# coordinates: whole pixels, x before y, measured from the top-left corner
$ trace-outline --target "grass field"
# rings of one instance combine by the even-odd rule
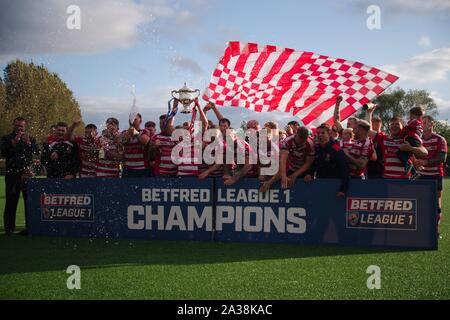
[[[450,191],[444,198],[444,218],[442,228],[444,238],[439,242],[439,251],[402,251],[325,246],[307,246],[260,244],[211,243],[187,242],[69,239],[36,237],[4,236],[2,228],[0,236],[0,299],[229,299],[450,299],[450,221],[448,214],[450,207]],[[78,265],[81,269],[81,290],[68,290],[66,286],[66,268],[70,265]],[[378,290],[369,290],[366,285],[367,276],[366,270],[369,265],[377,265],[381,268],[382,288]],[[0,179],[0,207],[3,214],[4,200],[4,180]],[[24,228],[23,205],[21,202],[18,215],[19,230]]]

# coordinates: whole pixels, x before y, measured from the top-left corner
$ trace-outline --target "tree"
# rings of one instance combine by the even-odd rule
[[[427,90],[420,90],[416,89],[406,91],[398,87],[394,89],[389,90],[378,96],[373,102],[379,106],[374,112],[374,116],[378,116],[382,119],[383,125],[383,129],[386,131],[390,120],[393,116],[399,116],[407,120],[409,114],[409,110],[414,107],[420,105],[425,109],[426,114],[433,116],[437,116],[437,105]],[[362,112],[358,116],[364,119],[364,112]]]
[[[51,125],[61,121],[70,123],[75,119],[82,119],[80,108],[72,93],[56,73],[49,72],[44,66],[39,66],[17,60],[7,65],[4,71],[4,88],[6,97],[4,117],[8,127],[6,131],[10,131],[12,121],[16,116],[21,116],[27,119],[28,123],[28,131],[40,141],[44,141],[49,131]],[[79,127],[77,133],[81,133],[82,127]]]
[[[2,136],[7,133],[7,120],[5,116],[6,112],[6,90],[1,77],[0,78],[0,127],[0,136]]]
[[[450,126],[446,121],[442,121],[436,120],[434,126],[434,131],[438,134],[442,136],[446,139],[449,144],[450,140]]]

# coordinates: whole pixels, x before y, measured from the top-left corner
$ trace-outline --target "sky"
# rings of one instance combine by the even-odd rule
[[[158,119],[159,115],[166,113],[171,91],[181,88],[186,80],[189,87],[204,90],[216,65],[223,53],[228,41],[237,41],[276,45],[361,62],[395,74],[401,78],[393,85],[406,89],[427,89],[438,104],[439,119],[450,120],[450,0],[351,0],[347,1],[325,0],[306,1],[290,0],[140,0],[0,0],[0,69],[4,69],[8,62],[17,58],[46,66],[51,71],[57,73],[73,92],[80,106],[85,123],[93,123],[99,126],[110,116],[117,116],[122,123],[126,123],[132,104],[131,86],[135,85],[138,107],[145,121]],[[221,111],[237,127],[243,120],[256,119],[261,121],[276,120],[282,125],[296,118],[280,112],[257,114],[244,108],[222,107]],[[72,13],[66,9],[75,4],[80,10],[80,29],[69,29],[66,24]],[[366,22],[373,14],[366,9],[375,4],[380,10],[380,29],[369,29]],[[178,115],[176,123],[188,120],[188,116]]]

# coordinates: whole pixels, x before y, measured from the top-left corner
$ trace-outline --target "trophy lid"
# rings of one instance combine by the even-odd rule
[[[186,82],[184,82],[184,86],[180,89],[179,88],[179,92],[187,92],[191,93],[195,92],[195,90],[187,86]]]

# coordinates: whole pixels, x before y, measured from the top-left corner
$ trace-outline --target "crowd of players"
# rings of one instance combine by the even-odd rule
[[[1,154],[6,160],[6,201],[4,217],[5,230],[8,235],[15,230],[15,213],[21,189],[26,199],[26,180],[33,175],[30,169],[33,156],[40,155],[41,164],[46,167],[47,178],[145,178],[157,176],[193,176],[203,179],[210,177],[221,177],[226,185],[231,185],[246,177],[260,178],[261,184],[260,191],[265,192],[281,179],[281,188],[291,188],[298,179],[310,184],[315,178],[335,178],[341,181],[336,197],[344,197],[352,179],[436,179],[438,187],[439,217],[440,213],[444,171],[447,152],[447,143],[444,138],[433,131],[435,120],[419,107],[411,108],[409,121],[405,124],[400,117],[390,118],[388,134],[383,132],[381,118],[371,116],[376,108],[368,109],[364,120],[350,117],[347,122],[347,127],[343,128],[339,118],[339,108],[342,98],[337,96],[333,125],[323,124],[313,130],[299,125],[297,121],[290,121],[284,130],[280,130],[276,122],[267,122],[262,129],[257,120],[247,121],[247,131],[254,133],[267,133],[267,147],[262,148],[233,133],[230,121],[222,115],[214,104],[209,103],[202,109],[196,100],[195,108],[200,117],[202,135],[208,129],[215,129],[216,134],[208,141],[193,138],[193,122],[174,127],[174,117],[163,115],[159,118],[159,133],[155,122],[147,121],[142,129],[143,119],[139,113],[126,130],[120,132],[118,119],[107,118],[105,129],[98,133],[95,124],[86,124],[83,136],[74,136],[74,131],[81,121],[76,121],[69,126],[62,122],[55,125],[43,146],[39,148],[35,140],[26,133],[26,119],[19,117],[15,119],[13,132],[1,139]],[[227,143],[234,143],[232,162],[219,161],[209,164],[195,158],[193,152],[179,163],[173,161],[172,150],[180,141],[171,137],[176,128],[182,128],[191,133],[191,141],[200,141],[203,150],[215,139],[223,140],[219,147],[227,150]],[[271,153],[276,154],[279,161],[279,170],[272,175],[262,174],[262,169],[268,165],[259,159]],[[217,125],[207,118],[207,113],[214,113]],[[273,143],[274,132],[278,137],[278,143]],[[239,162],[237,158],[244,155],[244,162]],[[195,142],[190,145],[194,151]]]

